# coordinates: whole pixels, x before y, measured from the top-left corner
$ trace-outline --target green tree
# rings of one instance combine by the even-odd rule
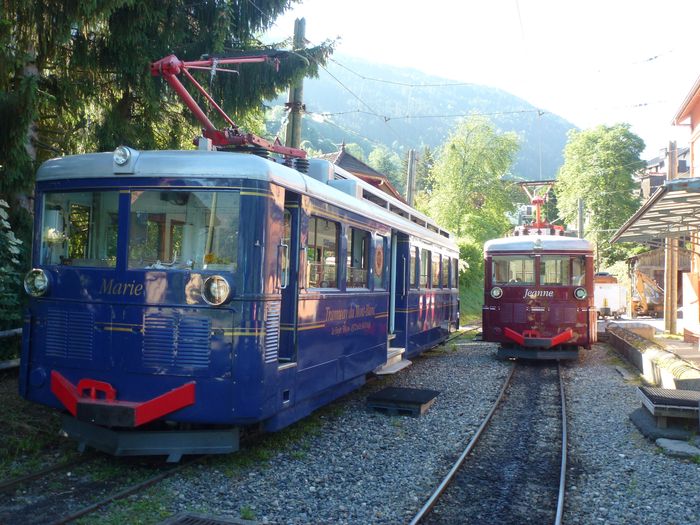
[[[29,198],[36,169],[41,162],[57,155],[111,150],[121,143],[142,149],[189,148],[200,127],[163,79],[151,77],[149,63],[173,53],[183,60],[197,59],[202,55],[228,55],[238,50],[253,51],[259,48],[256,36],[272,25],[277,17],[288,9],[295,0],[241,0],[201,1],[107,0],[96,2],[70,2],[55,0],[3,0],[0,14],[0,197],[10,204],[9,220],[15,233],[29,245],[31,222]],[[237,75],[220,73],[213,77],[207,72],[193,73],[236,122],[258,133],[262,128],[262,101],[273,97],[302,75],[314,75],[332,51],[332,42],[278,56],[279,63],[239,65]]]
[[[630,131],[630,125],[622,123],[611,126],[602,125],[588,130],[571,132],[564,153],[565,161],[560,171],[555,188],[558,208],[566,224],[575,223],[578,211],[578,200],[583,199],[587,216],[585,236],[596,244],[599,256],[603,265],[607,266],[628,256],[629,247],[622,245],[611,245],[609,241],[613,234],[638,208],[639,203],[632,175],[644,166],[644,161],[639,158],[645,146],[642,139]]]
[[[442,226],[453,231],[459,237],[477,244],[483,244],[486,240],[503,235],[511,227],[506,214],[513,211],[513,186],[503,183],[518,150],[518,139],[514,133],[499,133],[489,121],[483,118],[474,117],[462,122],[441,148],[431,174],[432,191],[422,201],[423,209],[434,217]]]
[[[439,150],[425,191],[418,195],[417,206],[443,226],[456,234],[460,250],[460,258],[469,266],[460,272],[460,292],[463,313],[468,317],[478,317],[483,299],[483,243],[489,239],[502,236],[512,227],[506,215],[514,211],[514,201],[518,193],[517,186],[506,181],[519,147],[517,136],[513,133],[499,133],[491,122],[483,118],[473,117],[461,122]]]
[[[16,328],[22,318],[18,306],[18,293],[21,281],[19,271],[21,247],[22,242],[16,238],[8,220],[9,216],[7,212],[8,204],[0,198],[0,329]]]
[[[382,144],[381,145],[374,148],[369,154],[368,163],[373,169],[387,176],[392,185],[402,194],[405,192],[405,177],[401,170],[402,162],[398,154]]]

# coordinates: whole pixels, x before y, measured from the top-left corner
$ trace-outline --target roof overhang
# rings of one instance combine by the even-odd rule
[[[698,77],[693,86],[681,105],[672,122],[673,125],[680,125],[689,117],[692,110],[700,100],[700,77]]]
[[[700,178],[691,178],[668,181],[654,193],[650,199],[612,236],[611,242],[634,242],[651,245],[659,245],[667,238],[678,238],[685,237],[691,233],[700,230]]]

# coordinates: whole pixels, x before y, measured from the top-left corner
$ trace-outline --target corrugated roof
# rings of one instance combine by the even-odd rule
[[[668,181],[654,193],[651,197],[612,237],[611,242],[635,242],[653,245],[658,245],[666,238],[677,238],[686,236],[690,233],[700,229],[700,178],[691,178]]]

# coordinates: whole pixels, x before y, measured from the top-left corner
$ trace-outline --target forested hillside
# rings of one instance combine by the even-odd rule
[[[485,114],[502,131],[512,131],[518,134],[521,147],[513,168],[513,176],[534,180],[540,177],[540,148],[542,160],[542,179],[554,178],[563,161],[562,152],[566,142],[566,132],[575,126],[554,114],[546,113],[539,114],[537,109],[526,101],[496,88],[473,84],[459,84],[454,81],[430,76],[416,70],[374,64],[340,55],[334,55],[325,70],[321,69],[319,78],[304,80],[304,101],[307,109],[302,136],[313,148],[326,152],[335,151],[341,142],[360,144],[367,155],[380,144],[388,146],[401,155],[409,148],[437,147],[443,143],[462,115]],[[278,107],[267,124],[269,132],[278,133],[285,113]],[[286,102],[281,97],[273,103],[278,106]]]

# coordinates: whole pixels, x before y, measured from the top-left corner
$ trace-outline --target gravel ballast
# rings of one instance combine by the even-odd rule
[[[700,465],[692,461],[665,456],[655,444],[643,437],[629,419],[629,414],[640,406],[635,384],[627,383],[617,371],[611,357],[615,355],[608,345],[599,344],[583,354],[576,365],[569,365],[565,370],[569,424],[569,466],[566,505],[563,522],[567,524],[615,524],[632,523],[637,525],[682,524],[700,524]]]
[[[160,488],[173,496],[172,514],[187,511],[219,517],[246,517],[262,523],[404,524],[409,522],[450,468],[491,407],[512,364],[495,360],[496,346],[487,343],[464,341],[450,344],[413,361],[414,365],[394,376],[377,379],[314,416],[320,423],[319,431],[265,457],[230,470],[225,462],[199,467],[185,477],[168,480]],[[700,523],[700,464],[663,455],[655,445],[641,436],[628,417],[639,405],[634,384],[626,383],[615,367],[621,365],[607,345],[600,344],[583,353],[578,363],[565,364],[564,370],[569,416],[569,466],[564,524],[679,524]],[[388,386],[423,388],[441,391],[434,405],[420,418],[391,416],[366,409],[366,396]]]

